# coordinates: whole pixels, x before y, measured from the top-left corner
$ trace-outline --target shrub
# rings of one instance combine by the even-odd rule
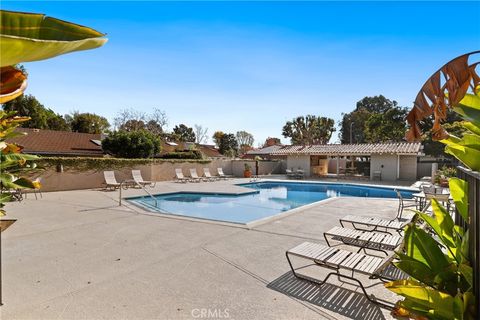
[[[104,151],[116,157],[127,158],[147,158],[152,157],[160,152],[160,139],[148,131],[142,130],[129,132],[121,131],[112,133],[102,141],[102,147]]]
[[[166,159],[201,159],[203,158],[203,154],[198,150],[189,150],[191,151],[187,151],[171,152],[166,154],[161,156],[161,158]]]

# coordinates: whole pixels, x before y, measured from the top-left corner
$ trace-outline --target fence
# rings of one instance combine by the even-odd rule
[[[468,197],[469,205],[468,207],[469,221],[465,221],[459,214],[455,214],[455,223],[461,226],[469,231],[469,256],[473,271],[473,286],[476,302],[477,310],[480,310],[480,240],[480,173],[461,167],[457,167],[457,176],[461,179],[465,180],[468,184]]]

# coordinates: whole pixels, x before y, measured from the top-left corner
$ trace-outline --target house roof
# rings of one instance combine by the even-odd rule
[[[374,154],[390,154],[413,155],[418,155],[421,149],[421,143],[397,142],[399,143],[385,143],[363,144],[337,144],[315,145],[298,145],[286,146],[272,152],[272,155],[317,155],[346,156],[350,155],[363,156]]]
[[[101,141],[101,134],[93,134],[72,132],[25,128],[16,128],[15,131],[27,133],[27,135],[16,137],[8,140],[8,142],[17,144],[24,147],[24,152],[27,153],[42,155],[78,156],[103,156],[103,152],[101,146],[98,142]]]
[[[249,155],[269,155],[275,152],[283,147],[282,145],[274,145],[270,146],[258,149],[249,150],[246,154]]]
[[[204,155],[211,158],[215,158],[224,157],[219,151],[219,150],[214,147],[216,146],[210,145],[204,145],[200,144],[196,146]]]

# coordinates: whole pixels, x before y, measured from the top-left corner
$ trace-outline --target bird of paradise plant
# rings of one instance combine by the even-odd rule
[[[102,46],[107,41],[104,34],[90,28],[46,16],[42,14],[16,12],[0,10],[0,103],[8,102],[23,94],[27,86],[27,75],[15,65],[20,63],[48,59],[60,55],[76,51],[92,49]],[[16,116],[11,112],[0,111],[0,190],[11,189],[40,188],[39,183],[19,176],[35,168],[34,160],[38,157],[22,153],[22,147],[6,142],[6,140],[22,134],[14,130],[23,122],[30,118]],[[11,193],[0,193],[0,216],[5,215],[5,202],[11,201]]]
[[[398,258],[394,265],[409,275],[409,279],[387,283],[386,288],[406,298],[398,303],[393,313],[419,319],[475,319],[478,313],[473,289],[474,273],[469,260],[469,232],[455,224],[447,210],[433,199],[432,203],[433,217],[421,212],[416,212],[416,219],[405,228],[404,252],[397,252]],[[407,118],[411,126],[407,136],[410,140],[420,137],[417,121],[432,114],[436,117],[432,132],[434,137],[446,145],[445,151],[458,159],[472,170],[480,172],[480,79],[476,72],[477,63],[468,65],[468,57],[472,54],[466,54],[449,62],[430,78],[422,88],[417,97],[414,108]],[[451,178],[449,182],[450,191],[458,213],[465,221],[469,221],[468,210],[469,203],[468,194],[468,184],[463,179]],[[462,138],[451,135],[440,125],[446,114],[446,108],[451,108],[465,120],[461,123],[467,131]],[[416,220],[422,220],[428,225],[430,233],[416,225]],[[442,74],[446,77],[442,86],[440,79]]]

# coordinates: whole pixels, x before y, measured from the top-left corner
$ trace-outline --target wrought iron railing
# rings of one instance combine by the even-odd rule
[[[469,252],[470,260],[473,270],[473,288],[476,299],[477,309],[480,305],[480,173],[461,167],[457,167],[457,176],[462,179],[468,182],[468,194],[469,204],[468,208],[469,212],[469,221],[465,221],[459,214],[455,214],[455,223],[461,226],[465,229],[468,229],[469,235]]]

